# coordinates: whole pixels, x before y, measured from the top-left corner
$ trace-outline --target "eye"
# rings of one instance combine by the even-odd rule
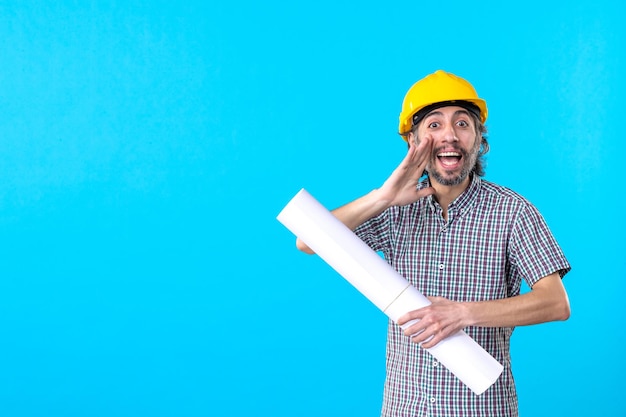
[[[428,124],[428,128],[433,129],[435,129],[439,127],[440,126],[439,122],[433,121]]]
[[[459,127],[463,127],[464,128],[469,127],[469,123],[465,120],[459,120],[457,123],[457,124]]]

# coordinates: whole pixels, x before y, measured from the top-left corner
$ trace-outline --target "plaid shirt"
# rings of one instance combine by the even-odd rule
[[[538,210],[521,196],[508,189],[483,180],[474,175],[469,186],[448,208],[448,222],[443,219],[441,207],[431,195],[407,206],[390,208],[356,228],[355,233],[373,249],[382,252],[389,263],[426,296],[439,296],[458,301],[472,301],[500,299],[519,295],[522,278],[532,287],[539,279],[558,271],[563,277],[571,268]],[[514,328],[470,327],[463,330],[504,366],[504,371],[495,384],[478,397],[431,355],[408,338],[397,325],[390,321],[388,330],[387,351],[387,368],[382,415],[407,417],[426,416],[518,416],[517,396],[511,369],[509,342]],[[420,184],[420,188],[428,186],[427,180]]]

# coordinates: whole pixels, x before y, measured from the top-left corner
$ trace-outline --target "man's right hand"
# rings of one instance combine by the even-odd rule
[[[427,136],[417,144],[415,142],[415,134],[409,133],[409,149],[404,159],[378,191],[380,200],[388,201],[388,206],[403,206],[415,202],[424,197],[434,193],[434,189],[430,187],[419,190],[416,189],[427,165],[432,153],[432,138]]]
[[[432,141],[431,137],[426,137],[416,145],[413,132],[409,136],[409,150],[403,160],[381,187],[347,204],[332,211],[333,215],[352,230],[371,218],[379,214],[391,206],[401,206],[413,203],[424,197],[433,194],[435,190],[431,187],[417,190],[418,184],[432,154]],[[310,254],[314,253],[299,237],[296,241],[297,249]]]

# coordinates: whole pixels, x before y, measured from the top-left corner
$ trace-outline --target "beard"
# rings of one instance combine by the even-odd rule
[[[475,168],[477,161],[480,144],[478,141],[477,143],[469,152],[461,147],[454,145],[454,150],[462,155],[463,164],[459,173],[455,176],[449,176],[454,173],[451,171],[441,171],[437,169],[437,154],[439,154],[443,148],[434,149],[432,154],[431,161],[426,170],[428,173],[430,178],[433,179],[440,184],[446,186],[455,186],[461,184]],[[448,174],[444,176],[444,172]]]

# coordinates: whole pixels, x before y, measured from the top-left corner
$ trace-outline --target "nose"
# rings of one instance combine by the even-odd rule
[[[454,127],[454,126],[451,122],[444,127],[443,138],[445,141],[449,142],[453,142],[458,141]]]

